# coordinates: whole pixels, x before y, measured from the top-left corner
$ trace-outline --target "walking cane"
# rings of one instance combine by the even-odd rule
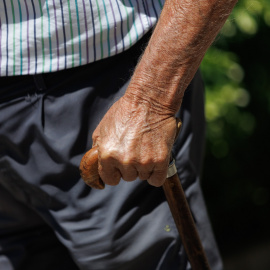
[[[193,270],[210,270],[210,268],[201,242],[188,204],[178,176],[174,160],[172,159],[168,167],[167,178],[163,185],[163,189],[181,239],[190,263]],[[87,185],[97,189],[104,189],[105,186],[98,173],[98,154],[97,147],[94,147],[87,152],[83,157],[80,164],[80,170],[81,176]],[[178,122],[178,130],[180,130],[181,122]]]

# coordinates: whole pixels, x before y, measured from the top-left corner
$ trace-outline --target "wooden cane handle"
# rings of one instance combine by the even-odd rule
[[[80,168],[79,166],[81,176],[85,183],[89,186],[96,189],[102,189],[106,188],[104,183],[101,179],[98,173],[98,147],[94,147],[88,151],[83,157],[80,164]]]

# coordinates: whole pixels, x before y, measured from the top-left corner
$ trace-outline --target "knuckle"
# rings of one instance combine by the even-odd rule
[[[150,157],[151,158],[143,159],[140,161],[140,165],[144,168],[148,168],[149,166],[153,166],[154,162],[152,158]]]
[[[166,157],[158,157],[155,161],[155,165],[156,167],[161,169],[162,168],[166,168],[168,163],[168,158]]]
[[[103,148],[99,147],[99,157],[100,163],[107,164],[113,164],[111,163],[115,162],[117,155],[114,150],[104,150]]]
[[[168,151],[161,151],[160,154],[155,157],[155,163],[158,168],[161,168],[166,167],[169,161],[169,155]]]
[[[126,151],[122,153],[119,153],[119,160],[124,166],[128,166],[133,165],[137,163],[137,158],[135,154],[134,155],[134,151]]]
[[[102,154],[101,156],[100,154],[100,159],[99,159],[101,164],[105,165],[106,164],[112,164],[114,161],[114,159],[111,155],[107,154]]]

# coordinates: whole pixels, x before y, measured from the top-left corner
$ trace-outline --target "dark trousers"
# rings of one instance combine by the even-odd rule
[[[97,270],[169,270],[190,269],[187,259],[162,190],[148,185],[145,181],[122,182],[116,187],[106,187],[104,191],[93,190],[86,186],[80,177],[78,167],[83,154],[92,146],[91,134],[108,109],[125,91],[145,41],[142,41],[131,49],[117,56],[81,67],[44,75],[0,78],[0,269],[49,269],[54,270],[78,269]],[[199,179],[203,149],[204,131],[203,96],[203,85],[198,72],[186,92],[179,116],[184,123],[174,149],[179,174],[213,270],[222,270],[219,256],[208,219],[200,188]]]

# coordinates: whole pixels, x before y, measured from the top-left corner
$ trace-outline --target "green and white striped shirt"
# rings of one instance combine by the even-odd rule
[[[129,48],[139,40],[157,21],[165,0],[0,0],[0,76],[9,76],[31,74],[35,74],[55,71],[82,65],[115,55]]]

